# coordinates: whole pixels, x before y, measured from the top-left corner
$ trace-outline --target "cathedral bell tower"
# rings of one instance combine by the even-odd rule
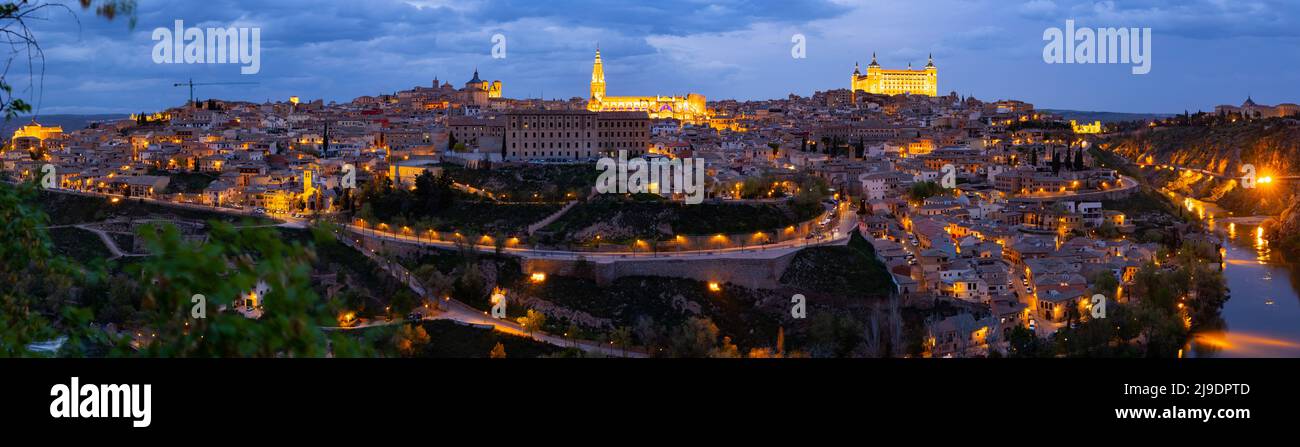
[[[599,101],[605,97],[606,91],[606,86],[602,63],[599,49],[597,46],[594,62],[590,87],[590,98],[594,101]]]

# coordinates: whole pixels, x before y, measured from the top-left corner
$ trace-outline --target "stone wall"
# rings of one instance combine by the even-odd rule
[[[610,260],[605,255],[601,261],[585,261],[521,257],[520,262],[525,274],[538,273],[594,279],[598,284],[606,285],[620,278],[632,276],[656,276],[686,278],[707,282],[730,283],[746,287],[771,289],[779,287],[779,279],[797,252],[793,251],[783,255],[772,253],[770,258],[747,257],[733,257],[739,255],[752,255],[752,253],[720,254],[715,257],[704,256],[685,258],[629,257],[625,259]],[[397,256],[417,256],[422,252],[431,252],[438,249],[407,243],[388,241],[381,243],[378,239],[358,237],[353,234],[368,249]]]
[[[661,259],[647,258],[603,262],[544,259],[522,259],[522,266],[526,274],[537,273],[581,277],[595,280],[599,285],[606,285],[620,278],[632,276],[655,276],[685,278],[707,282],[730,283],[750,288],[778,288],[781,276],[797,252],[792,252],[785,255],[769,259],[745,258],[724,258]]]

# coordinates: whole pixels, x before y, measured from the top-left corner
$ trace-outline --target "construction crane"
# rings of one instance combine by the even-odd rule
[[[192,78],[184,83],[175,83],[173,87],[182,87],[189,86],[189,105],[194,106],[194,86],[200,86],[227,85],[255,85],[259,83],[255,82],[221,82],[199,83],[195,83]]]

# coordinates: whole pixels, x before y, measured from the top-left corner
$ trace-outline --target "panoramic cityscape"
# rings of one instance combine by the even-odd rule
[[[597,357],[821,358],[1300,357],[1300,208],[1300,108],[1295,90],[1235,75],[1235,88],[1179,95],[1152,86],[1163,70],[1185,70],[1184,30],[1173,30],[1166,45],[1158,27],[1109,19],[1141,16],[1111,2],[1021,2],[1019,21],[1032,21],[1019,81],[985,77],[971,50],[948,39],[894,42],[814,28],[863,11],[891,17],[896,6],[830,2],[782,19],[780,11],[746,16],[771,36],[745,38],[755,27],[705,30],[713,45],[775,55],[738,58],[691,50],[667,29],[602,33],[584,14],[561,24],[574,32],[511,31],[530,19],[495,17],[471,33],[438,42],[466,48],[416,64],[390,61],[393,51],[347,46],[388,37],[309,38],[306,46],[250,16],[173,12],[147,1],[82,2],[50,12],[46,3],[9,2],[2,15],[34,44],[48,28],[50,45],[13,54],[4,79],[6,126],[0,173],[4,285],[0,295],[0,355],[7,357],[343,357],[472,358]],[[723,71],[720,79],[692,81],[696,61],[658,64],[637,39],[684,58],[795,68]],[[472,20],[480,6],[383,1],[371,18],[399,10]],[[344,76],[287,60],[324,42],[344,47]],[[79,26],[117,53],[69,55],[65,32]],[[1297,19],[1287,4],[1267,11],[1265,33]],[[112,65],[154,66],[135,80],[122,80]],[[1085,84],[1090,75],[1114,84],[1115,100]],[[403,74],[358,75],[356,63],[378,72],[393,63]],[[987,31],[952,35],[998,42]],[[133,93],[104,96],[116,82]],[[1066,81],[1051,95],[1055,69]]]

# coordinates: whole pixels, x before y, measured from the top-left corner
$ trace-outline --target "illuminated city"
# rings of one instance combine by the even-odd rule
[[[22,30],[9,65],[0,83],[6,119],[0,162],[0,356],[88,360],[128,358],[605,359],[796,359],[887,359],[967,368],[1031,367],[1065,358],[1149,358],[1196,364],[1206,358],[1300,359],[1300,108],[1294,83],[1258,73],[1294,73],[1294,57],[1251,69],[1242,58],[1289,51],[1300,9],[1265,0],[1249,9],[1200,0],[1190,9],[1084,1],[934,0],[923,6],[849,1],[801,1],[767,10],[745,2],[583,3],[548,8],[507,2],[375,1],[356,11],[326,0],[310,7],[232,1],[229,10],[149,1],[94,0],[70,3],[0,2],[0,18]],[[78,418],[77,379],[59,376],[50,418]],[[883,382],[926,393],[909,365],[879,362]],[[483,384],[439,362],[420,380]],[[1106,377],[1107,392],[1161,393],[1136,379]],[[1035,388],[1039,371],[1005,372],[1001,388]],[[1032,392],[1007,398],[1035,406],[1054,401]],[[1186,23],[1208,23],[1224,32],[1208,38]],[[63,8],[80,22],[47,18],[46,8]],[[1230,60],[1204,66],[1210,51]]]

